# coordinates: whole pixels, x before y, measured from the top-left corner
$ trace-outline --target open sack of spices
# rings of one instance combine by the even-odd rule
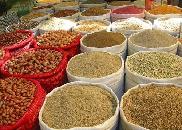
[[[68,79],[69,82],[78,81],[83,81],[93,83],[101,83],[105,84],[113,90],[119,98],[120,98],[123,93],[124,68],[124,63],[123,59],[119,56],[115,54],[113,54],[106,52],[87,52],[80,54],[73,57],[71,59],[68,63],[66,71],[67,71],[67,75]]]
[[[36,41],[37,39],[37,43],[39,47],[48,47],[62,49],[68,52],[68,55],[71,57],[79,53],[80,51],[80,41],[81,35],[79,33],[75,32],[60,30],[58,31],[50,31],[43,34],[39,36],[37,36]]]
[[[51,16],[49,14],[40,12],[32,12],[30,13],[25,15],[20,18],[21,21],[35,21],[40,22],[44,20],[46,20]]]
[[[30,47],[33,42],[33,33],[31,31],[27,30],[19,30],[15,31],[6,33],[0,34],[0,48],[4,48],[8,50],[13,53],[17,52],[17,51],[30,48]]]
[[[94,7],[90,8],[86,10],[81,13],[79,19],[82,20],[89,20],[87,19],[96,20],[106,20],[110,21],[110,16],[111,10],[109,9],[105,9],[101,7]]]
[[[70,9],[73,10],[79,10],[79,3],[75,1],[70,1],[66,2],[61,2],[53,6],[53,7],[55,11],[56,12],[60,10]]]
[[[115,9],[120,8],[124,6],[131,5],[134,3],[130,1],[112,1],[109,3],[108,4],[107,8],[111,9]]]
[[[159,30],[155,30],[155,29],[153,30],[145,30],[141,32],[137,33],[136,33],[132,35],[128,38],[128,55],[131,55],[137,52],[142,51],[161,51],[170,53],[177,54],[178,44],[177,38],[176,38],[169,34],[165,31]]]
[[[119,55],[125,58],[126,54],[127,44],[127,39],[123,34],[115,32],[99,31],[101,32],[97,32],[85,35],[86,36],[82,37],[80,47],[81,52],[85,52],[100,51],[114,53]]]
[[[79,20],[81,21],[77,22],[77,26],[76,26],[71,30],[78,32],[79,32],[83,35],[90,33],[101,31],[105,30],[110,31],[110,24],[112,24],[108,21],[104,20]]]
[[[116,96],[110,88],[109,88],[105,85],[101,84],[97,84],[82,82],[72,82],[59,87],[54,89],[48,94],[47,95],[39,114],[39,122],[41,130],[89,130],[115,130],[118,124],[119,106],[119,102]]]
[[[151,9],[152,10],[145,11],[146,19],[152,21],[152,23],[155,19],[163,17],[181,17],[182,15],[182,8],[176,6],[168,5],[160,5],[158,6],[157,6]]]
[[[173,83],[182,85],[182,57],[180,57],[171,53],[163,52],[139,52],[127,57],[126,64],[125,63],[126,79],[126,87],[125,85],[126,90],[127,90],[139,84],[154,82],[163,83]]]
[[[63,51],[58,49],[42,48],[37,48],[35,49],[31,49],[21,52],[18,54],[10,58],[3,64],[1,68],[3,75],[3,76],[7,77],[12,76],[17,77],[21,77],[30,79],[34,79],[40,82],[40,83],[44,89],[48,92],[52,90],[54,88],[64,83],[66,79],[65,70],[67,63],[67,54]]]
[[[182,117],[182,86],[180,85],[171,84],[159,83],[152,83],[148,84],[144,84],[138,85],[133,88],[132,88],[125,93],[121,100],[120,111],[120,116],[122,124],[124,130],[181,130],[182,128],[182,123],[181,125]]]
[[[121,20],[118,20],[112,23],[111,26],[111,30],[114,32],[119,32],[125,34],[127,37],[134,33],[135,33],[148,29],[152,29],[152,23],[150,21],[146,20],[133,17],[130,18]]]
[[[40,108],[41,108],[45,98],[46,94],[45,92],[38,82],[34,80],[29,80],[21,78],[20,78],[8,77],[10,78],[0,79],[0,87],[1,93],[0,97],[1,101],[1,106],[0,113],[1,111],[0,118],[0,129],[3,130],[36,130],[39,128],[38,123],[38,115]]]

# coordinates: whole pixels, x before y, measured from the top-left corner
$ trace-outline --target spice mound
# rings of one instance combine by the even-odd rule
[[[0,125],[10,125],[16,123],[25,113],[31,104],[33,100],[35,92],[36,92],[36,86],[31,82],[24,79],[12,78],[7,78],[5,79],[0,79],[0,88],[1,92],[0,97],[1,101],[0,102],[1,107],[0,113],[1,111],[0,118]]]
[[[33,19],[34,19],[45,16],[46,14],[45,13],[41,13],[37,12],[38,13],[30,13],[26,15],[21,17],[21,20],[24,21],[29,21]]]
[[[128,1],[113,1],[108,4],[114,6],[119,6],[128,5],[132,4],[132,2]]]
[[[103,89],[98,86],[94,85],[74,84],[72,85],[68,85],[65,87],[55,92],[50,96],[48,97],[43,110],[42,117],[43,122],[47,124],[49,127],[59,129],[67,129],[75,127],[90,127],[98,125],[103,123],[113,116],[115,112],[116,108],[117,105],[116,100],[109,91]]]
[[[26,40],[31,34],[29,33],[15,32],[9,32],[11,33],[6,33],[0,34],[0,47],[8,46],[11,45],[19,43],[22,41]]]
[[[60,52],[53,50],[43,49],[36,49],[38,50],[28,51],[23,53],[13,58],[6,63],[5,67],[9,72],[11,74],[30,74],[30,75],[34,74],[38,74],[42,73],[49,72],[56,68],[62,59],[62,55]]]
[[[57,18],[61,17],[65,17],[75,15],[73,14],[78,13],[78,11],[74,10],[61,10],[57,12],[50,16],[54,17],[58,17]]]
[[[61,30],[59,31],[52,31],[44,33],[43,35],[37,36],[38,45],[41,46],[48,47],[52,46],[50,47],[63,47],[71,44],[79,34],[75,32]]]
[[[86,16],[98,16],[106,14],[110,12],[110,10],[107,10],[101,7],[92,7],[94,8],[90,8],[85,11],[81,13],[81,15]]]
[[[182,9],[178,8],[174,6],[163,5],[159,5],[161,6],[158,6],[148,11],[150,13],[156,15],[161,14],[165,14],[163,15],[168,14],[182,14]]]
[[[139,14],[144,12],[144,9],[143,8],[139,8],[135,6],[125,6],[127,7],[123,7],[113,10],[112,13],[121,14]]]
[[[68,72],[73,75],[76,76],[88,78],[99,78],[110,75],[118,71],[121,67],[121,62],[122,62],[119,56],[117,55],[110,54],[105,52],[87,52],[74,57],[71,59],[68,65]]]
[[[160,52],[139,52],[139,53],[132,55],[127,59],[126,63],[127,68],[132,72],[143,76],[157,79],[170,78],[181,77],[182,75],[182,58],[176,55],[170,53]]]
[[[158,30],[146,30],[141,32],[137,34],[136,34],[130,38],[131,42],[136,45],[149,48],[167,47],[168,47],[177,43],[177,39],[174,37],[170,35],[166,32]]]
[[[146,87],[142,87],[140,86],[136,88],[131,90],[126,94],[123,97],[123,105],[121,109],[122,109],[126,118],[128,122],[138,125],[147,129],[154,130],[181,130],[182,128],[182,123],[181,125],[182,117],[182,89],[173,85],[165,85],[161,86],[153,84],[151,85],[147,85]]]
[[[126,39],[124,35],[120,33],[111,32],[101,31],[102,32],[97,32],[90,34],[87,35],[82,42],[83,42],[84,45],[88,47],[96,47],[98,48],[111,47],[113,46],[122,44]]]

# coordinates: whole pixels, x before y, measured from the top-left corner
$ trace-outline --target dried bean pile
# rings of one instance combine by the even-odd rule
[[[59,31],[53,31],[47,32],[42,35],[37,37],[38,44],[41,46],[45,46],[43,47],[47,46],[58,47],[63,47],[68,45],[72,43],[71,42],[78,36],[78,33],[69,31],[65,31],[61,30]]]
[[[33,100],[35,92],[36,92],[36,86],[31,82],[24,79],[12,78],[9,78],[5,79],[0,79],[0,101],[0,125],[4,125],[13,124],[22,117],[27,110],[31,104]]]
[[[56,18],[62,17],[71,16],[79,12],[76,10],[61,10],[57,12],[54,14],[50,16],[54,17],[58,17]]]
[[[124,35],[120,33],[111,32],[101,31],[102,32],[97,32],[90,34],[89,34],[84,38],[83,43],[85,46],[90,47],[95,47],[100,48],[109,47],[122,44],[126,39]]]
[[[16,24],[14,24],[8,27],[8,31],[12,31],[21,30],[28,30],[33,29],[37,27],[39,23],[36,21],[24,21],[24,22]]]
[[[124,114],[126,118],[130,123],[138,125],[147,129],[154,130],[181,130],[182,128],[182,89],[174,86],[174,85],[167,85],[162,86],[154,85],[149,85],[145,87],[139,87],[130,91],[128,95],[124,95],[123,100],[123,106],[122,108],[124,112]]]
[[[164,47],[168,47],[177,43],[177,39],[174,37],[170,35],[166,32],[158,30],[146,30],[144,31],[139,33],[131,37],[130,39],[132,43],[143,47],[152,48]]]
[[[94,8],[90,8],[85,11],[81,13],[81,15],[86,16],[97,16],[106,14],[110,12],[110,11],[105,9],[101,7],[92,7]]]
[[[30,13],[26,15],[21,17],[21,20],[24,21],[29,21],[33,19],[35,19],[39,17],[42,17],[46,15],[45,13],[40,13],[36,12],[38,13]]]
[[[116,72],[120,69],[122,65],[121,60],[119,56],[110,54],[105,52],[89,52],[76,56],[70,60],[69,64],[68,65],[68,72],[73,75],[76,76],[88,78],[99,78],[112,74]]]
[[[60,62],[62,58],[62,54],[59,52],[54,50],[50,50],[44,49],[45,50],[39,49],[35,50],[37,51],[30,51],[23,53],[20,55],[12,59],[7,62],[5,67],[9,72],[11,74],[16,74],[14,73],[23,74],[38,74],[42,73],[49,72],[56,68]]]
[[[2,47],[3,46],[7,46],[18,43],[26,39],[30,36],[30,33],[26,33],[16,32],[9,32],[11,33],[6,33],[0,34],[0,46]]]
[[[168,53],[162,52],[140,52],[129,57],[126,62],[127,66],[127,67],[131,72],[136,73],[143,76],[157,79],[170,78],[178,77],[182,76],[182,58],[176,55]]]
[[[43,112],[42,116],[43,122],[47,124],[49,127],[57,129],[67,129],[75,127],[90,127],[98,125],[103,123],[114,115],[116,108],[117,104],[115,99],[111,94],[111,93],[95,85],[84,85],[80,84],[76,85],[77,84],[73,85],[69,85],[66,87],[55,92],[49,97],[47,99]]]

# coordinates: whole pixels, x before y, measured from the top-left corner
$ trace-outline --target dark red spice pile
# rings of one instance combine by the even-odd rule
[[[127,6],[125,7],[116,9],[112,11],[112,13],[121,14],[139,14],[143,12],[145,10],[143,8],[139,8],[135,6]]]

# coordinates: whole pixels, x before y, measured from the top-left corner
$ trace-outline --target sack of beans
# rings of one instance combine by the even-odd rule
[[[118,97],[119,98],[122,96],[124,88],[123,86],[124,74],[124,63],[123,59],[119,56],[118,55],[106,52],[87,52],[80,54],[72,58],[71,59],[68,63],[68,65],[66,69],[68,81],[70,82],[77,81],[83,81],[93,83],[101,83],[105,84],[113,90]]]
[[[90,33],[101,31],[105,30],[109,31],[111,30],[110,27],[111,23],[109,21],[103,20],[82,20],[78,22],[77,21],[77,26],[76,26],[72,29],[73,31],[81,33],[83,35]]]
[[[111,26],[111,30],[114,32],[119,32],[125,34],[125,36],[129,37],[132,34],[148,29],[152,29],[152,23],[150,21],[142,19],[132,17],[132,18],[125,19],[121,20],[118,20],[112,23]]]
[[[112,9],[122,8],[124,6],[131,5],[134,3],[130,1],[112,1],[109,3],[108,4],[107,8],[111,9],[114,10]]]
[[[54,88],[64,83],[66,79],[65,70],[67,63],[67,55],[65,52],[58,49],[42,48],[33,48],[35,49],[30,49],[22,52],[8,59],[1,67],[2,73],[5,77],[9,77],[10,76],[26,78],[30,79],[34,79],[38,81],[39,81],[43,88],[48,92],[52,90]]]
[[[169,34],[165,31],[159,30],[155,30],[155,29],[153,30],[145,30],[141,32],[137,33],[134,34],[129,37],[128,42],[128,55],[131,55],[137,52],[142,51],[161,51],[170,53],[177,54],[178,44],[177,38],[176,38]]]
[[[82,20],[89,20],[87,19],[96,20],[106,20],[110,21],[110,16],[111,10],[109,9],[105,9],[101,7],[94,7],[90,8],[86,10],[81,13],[79,19]]]
[[[81,52],[85,52],[100,51],[113,53],[118,55],[122,57],[123,57],[124,60],[126,56],[127,44],[127,39],[123,34],[115,32],[111,32],[101,31],[100,32],[96,32],[94,33],[88,34],[81,38],[80,47]]]
[[[13,53],[18,51],[19,50],[26,48],[29,48],[30,45],[33,40],[33,33],[31,31],[27,30],[17,30],[17,31],[6,33],[0,34],[0,46],[1,44],[0,48],[2,48],[2,47],[8,50]]]
[[[73,83],[68,83],[58,88],[56,88],[49,93],[47,95],[43,105],[39,113],[39,123],[41,130],[50,130],[57,129],[61,130],[65,129],[70,130],[88,130],[86,129],[93,130],[116,130],[118,123],[119,107],[119,103],[118,99],[112,90],[105,85],[96,83],[78,82],[71,82]]]
[[[124,19],[132,17],[140,18],[144,18],[145,14],[144,13],[144,9],[142,8],[140,8],[136,6],[132,5],[127,5],[129,6],[123,6],[123,7],[112,10],[111,16],[112,22],[116,21],[117,20]]]
[[[20,18],[20,19],[22,22],[25,21],[35,21],[39,22],[49,19],[50,15],[46,13],[36,12],[32,12],[30,13],[25,15]]]
[[[80,41],[81,35],[79,33],[68,31],[61,30],[59,31],[52,31],[44,33],[43,35],[37,36],[37,43],[39,47],[47,47],[63,49],[64,50],[68,53],[69,57],[71,57],[79,53],[80,51]]]
[[[182,86],[180,85],[173,84],[159,83],[152,83],[148,84],[144,84],[138,85],[133,88],[129,89],[124,95],[121,100],[120,109],[120,117],[123,128],[123,130],[178,130],[182,129],[182,125],[181,123],[182,117],[181,112],[182,114]]]
[[[179,39],[178,54],[178,55],[182,57],[182,39]]]
[[[61,10],[57,11],[53,14],[50,16],[53,17],[64,19],[70,19],[75,21],[79,21],[78,20],[80,13],[78,10],[74,10],[66,9],[65,10]]]
[[[155,6],[157,7],[150,9],[152,10],[145,11],[145,15],[147,20],[149,20],[153,22],[155,19],[163,17],[175,17],[173,16],[177,17],[181,17],[182,13],[182,8],[176,7],[177,6],[165,5],[158,5],[160,6]]]
[[[8,77],[10,78],[0,79],[1,93],[0,97],[1,101],[0,102],[1,106],[0,113],[1,111],[0,120],[0,129],[3,130],[36,130],[39,128],[38,121],[38,116],[40,108],[41,108],[45,98],[46,94],[42,87],[41,86],[37,81],[33,80],[29,80],[21,78]]]
[[[173,83],[182,85],[182,57],[180,57],[171,53],[163,52],[139,52],[127,57],[125,68],[126,67],[125,72],[126,70],[126,87],[125,85],[126,90],[127,90],[139,84],[154,82],[163,83]]]
[[[55,11],[56,12],[60,10],[68,9],[71,10],[69,9],[74,10],[79,10],[79,3],[75,1],[70,1],[68,2],[60,2],[60,3],[53,6],[53,7]]]

